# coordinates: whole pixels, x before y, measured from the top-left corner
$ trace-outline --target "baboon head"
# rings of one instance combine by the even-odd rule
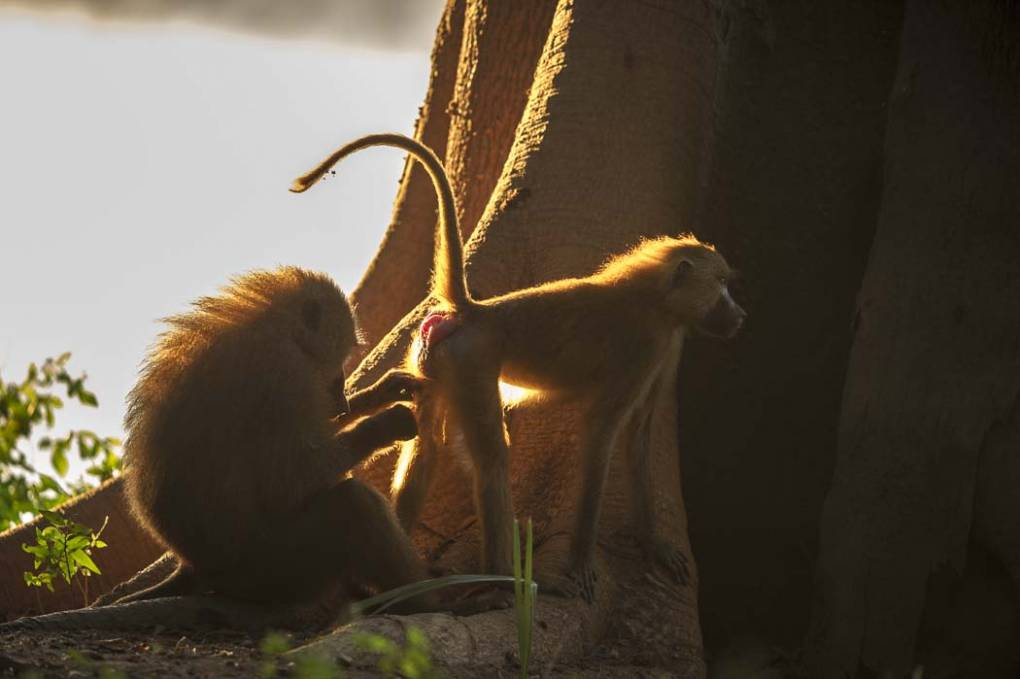
[[[343,368],[344,361],[357,342],[357,335],[352,310],[344,295],[328,277],[302,270],[300,274],[303,279],[296,289],[294,302],[290,305],[291,325],[294,329],[294,340],[309,362],[335,406],[335,415],[346,414],[349,410],[344,388],[346,377]]]
[[[269,271],[253,271],[234,279],[221,296],[202,299],[197,305],[206,317],[229,326],[231,332],[250,336],[230,341],[242,341],[241,346],[257,346],[260,341],[289,345],[297,350],[283,348],[303,364],[298,370],[321,387],[335,415],[344,414],[348,409],[344,388],[343,362],[357,342],[356,329],[352,311],[346,297],[329,277],[323,274],[288,266]]]
[[[725,260],[712,246],[701,243],[691,236],[684,237],[661,239],[663,248],[662,259],[665,264],[663,270],[668,276],[666,300],[668,307],[681,323],[712,337],[729,338],[736,335],[748,314],[733,300],[728,286],[734,273]]]
[[[722,256],[713,249],[700,246],[679,248],[672,272],[673,297],[674,303],[685,317],[686,324],[709,336],[723,338],[733,337],[739,330],[747,315],[743,308],[733,300],[728,286],[734,274]]]

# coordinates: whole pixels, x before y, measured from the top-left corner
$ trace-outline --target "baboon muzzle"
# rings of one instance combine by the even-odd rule
[[[713,337],[732,338],[739,330],[748,314],[732,299],[728,290],[724,290],[713,306],[697,326],[699,330]]]

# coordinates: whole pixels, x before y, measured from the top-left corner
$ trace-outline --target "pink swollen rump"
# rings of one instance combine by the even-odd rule
[[[420,336],[426,350],[430,349],[454,332],[459,327],[459,323],[455,315],[448,312],[430,312],[422,322],[420,328]]]

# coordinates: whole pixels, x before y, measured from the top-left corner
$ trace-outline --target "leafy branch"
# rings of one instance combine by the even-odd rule
[[[25,516],[52,509],[64,500],[116,475],[121,470],[121,460],[116,451],[121,443],[117,438],[99,436],[88,430],[71,431],[62,436],[47,435],[39,437],[35,449],[49,452],[49,461],[55,475],[40,472],[31,461],[26,450],[38,428],[50,430],[55,426],[56,412],[64,407],[65,400],[96,408],[98,402],[95,395],[85,387],[85,374],[75,377],[66,370],[71,354],[65,353],[56,358],[48,358],[40,365],[31,362],[22,381],[5,383],[0,378],[0,531],[21,522]],[[81,478],[65,485],[61,482],[69,470],[69,454],[73,450],[81,460],[91,463],[84,473],[92,479]],[[63,388],[64,398],[57,394]]]

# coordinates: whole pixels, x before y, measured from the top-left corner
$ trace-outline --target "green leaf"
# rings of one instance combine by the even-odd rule
[[[50,458],[51,464],[56,472],[61,478],[65,476],[69,468],[69,464],[65,448],[58,446],[53,449]]]
[[[78,534],[70,537],[66,540],[66,547],[67,551],[72,552],[86,549],[91,543],[90,537]]]
[[[95,574],[101,574],[101,571],[88,554],[84,551],[75,551],[71,553],[71,558],[79,565],[85,568],[89,571]]]
[[[61,485],[51,476],[44,474],[40,474],[37,488],[39,492],[51,491],[63,496],[65,492]]]
[[[45,546],[35,545],[29,545],[25,543],[21,543],[22,550],[39,558],[44,558],[48,554],[48,550]]]

